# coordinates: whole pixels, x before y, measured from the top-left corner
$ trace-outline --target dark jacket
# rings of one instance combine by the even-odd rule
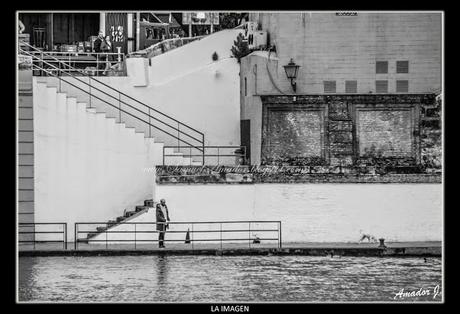
[[[156,208],[156,221],[159,222],[166,222],[170,220],[169,218],[169,214],[167,206],[165,204],[166,214],[166,218],[164,215],[162,210],[158,208]],[[166,225],[164,224],[157,224],[157,230],[160,231],[165,231],[166,229]]]
[[[98,53],[102,52],[101,48],[102,40],[99,36],[94,42],[94,52]]]

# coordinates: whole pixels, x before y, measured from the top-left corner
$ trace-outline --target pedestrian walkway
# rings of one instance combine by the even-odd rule
[[[79,243],[76,250],[73,242],[67,244],[67,249],[63,248],[62,244],[40,243],[34,245],[20,245],[18,248],[20,256],[48,256],[87,255],[122,255],[153,254],[189,255],[193,254],[208,255],[264,255],[268,254],[287,255],[329,255],[374,256],[378,255],[401,256],[442,256],[442,241],[430,241],[428,242],[393,242],[385,243],[386,247],[380,247],[378,243],[350,243],[330,242],[326,243],[312,242],[283,243],[282,248],[278,248],[276,243],[224,243],[221,247],[220,243],[175,243],[166,243],[166,249],[159,249],[157,243],[129,244],[91,244]]]

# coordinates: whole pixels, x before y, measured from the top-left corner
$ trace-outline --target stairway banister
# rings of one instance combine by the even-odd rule
[[[112,104],[103,99],[98,97],[99,96],[92,95],[92,97],[94,97],[124,113],[136,119],[145,123],[154,128],[159,130],[164,133],[169,135],[174,138],[195,148],[201,151],[201,148],[190,143],[185,140],[182,139],[154,125],[152,125],[147,121],[135,116],[128,112],[123,110],[123,109],[118,108]],[[86,93],[88,93],[87,91],[67,81],[65,81],[65,82],[82,91]],[[50,72],[35,65],[32,66],[44,71],[54,76],[56,75]],[[61,80],[64,80],[60,77],[55,76]]]
[[[120,102],[129,107],[154,119],[164,124],[169,127],[173,128],[178,131],[185,135],[187,135],[192,138],[198,141],[200,141],[199,140],[185,133],[184,133],[163,121],[162,121],[155,117],[149,115],[148,113],[144,112],[138,108],[137,108],[114,96],[103,91],[96,87],[91,85],[85,81],[81,80],[77,77],[73,76],[71,72],[68,72],[64,69],[59,69],[55,66],[45,61],[42,61],[43,63],[48,65],[54,68],[54,69],[58,69],[61,72],[68,74],[74,78],[76,80],[86,85],[88,85],[95,90],[96,90],[114,99],[115,100]],[[66,80],[60,78],[60,80],[72,85],[72,86],[77,87]],[[96,96],[91,94],[92,97],[95,97],[101,100],[103,100]],[[41,60],[41,59],[35,56],[31,55],[34,58]],[[108,104],[110,104],[106,101],[103,101]],[[43,71],[49,72],[43,69]],[[114,107],[111,103],[110,105]],[[81,88],[78,89],[82,90]],[[84,91],[87,93],[89,92]]]
[[[112,90],[113,90],[122,95],[160,114],[178,123],[183,126],[200,134],[203,135],[203,133],[172,117],[156,109],[151,107],[140,101],[116,89],[105,83],[98,80],[81,70],[68,65],[69,69],[75,70],[80,73],[92,80],[97,82]],[[61,61],[50,54],[46,52],[44,52],[29,44],[21,41],[23,43],[27,46],[42,54],[42,55],[46,55],[52,58],[61,64],[66,62]],[[20,48],[19,50],[22,52],[27,52]],[[69,73],[73,78],[77,78],[70,73]],[[47,62],[37,57],[39,59],[46,63]],[[30,54],[27,54],[35,57],[36,57]]]

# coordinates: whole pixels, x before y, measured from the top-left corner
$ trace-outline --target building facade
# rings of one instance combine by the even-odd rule
[[[249,20],[257,23],[259,30],[267,32],[267,49],[255,51],[241,59],[241,106],[242,144],[250,147],[251,164],[316,165],[351,165],[375,163],[381,161],[394,165],[427,169],[440,168],[441,158],[440,102],[436,101],[441,92],[442,48],[442,13],[362,13],[317,12],[313,13],[251,13]],[[284,67],[292,60],[299,67],[296,79],[296,92],[287,77]]]

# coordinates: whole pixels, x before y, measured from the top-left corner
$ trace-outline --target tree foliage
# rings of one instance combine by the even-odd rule
[[[241,59],[242,58],[250,53],[251,53],[251,51],[246,40],[244,40],[244,36],[240,33],[237,37],[232,48],[231,47],[231,51],[234,57],[237,58],[238,62],[239,63]]]

